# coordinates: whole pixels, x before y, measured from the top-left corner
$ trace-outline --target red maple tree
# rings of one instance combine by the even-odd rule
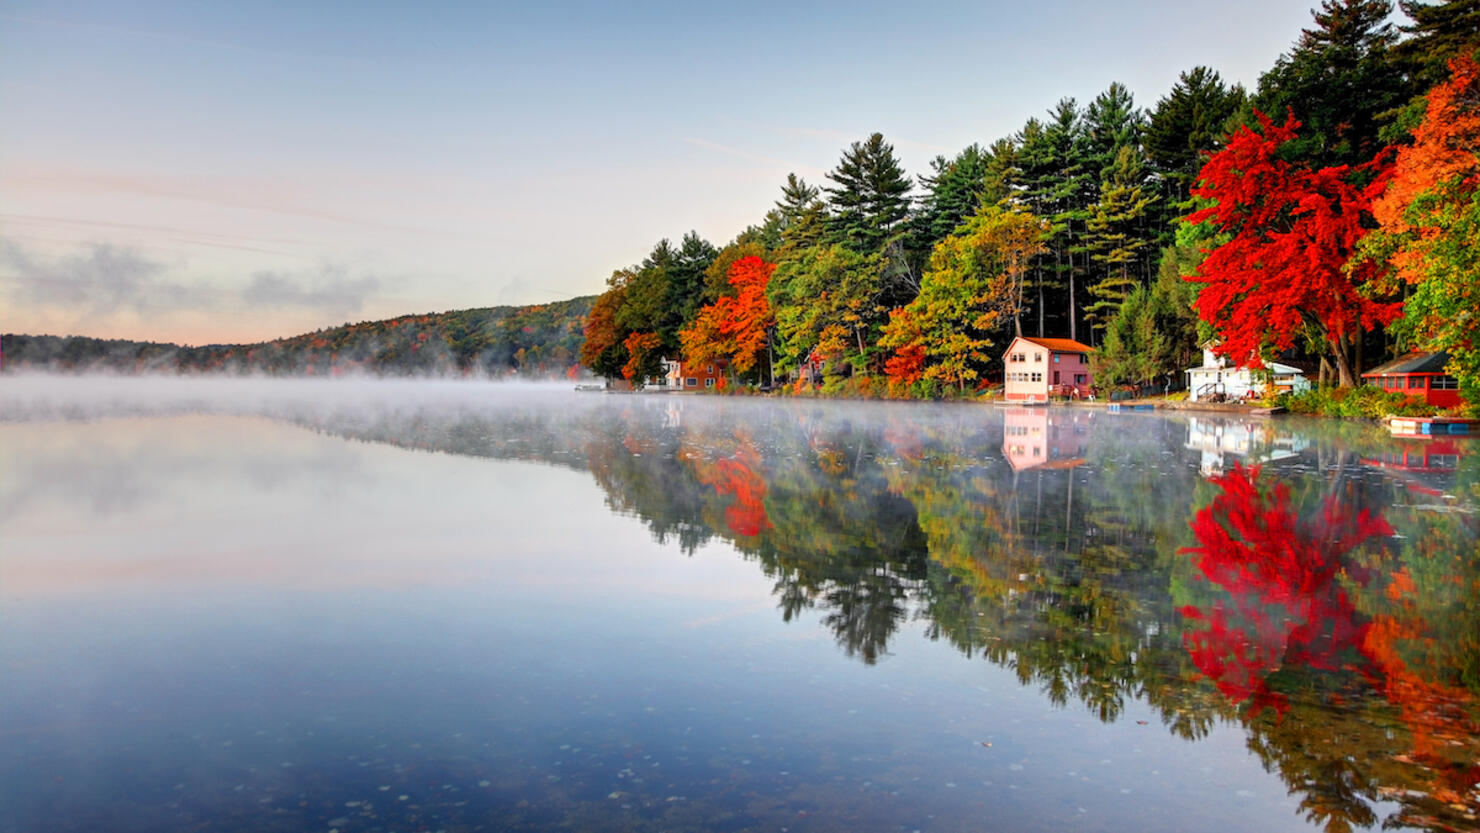
[[[1214,204],[1187,217],[1190,223],[1207,223],[1232,238],[1212,252],[1189,280],[1203,285],[1195,305],[1199,314],[1217,333],[1216,352],[1243,366],[1262,367],[1261,355],[1290,349],[1303,334],[1324,341],[1343,387],[1356,383],[1355,348],[1362,332],[1401,316],[1401,303],[1376,301],[1363,291],[1382,269],[1375,261],[1362,261],[1347,267],[1357,244],[1371,226],[1371,202],[1386,186],[1391,169],[1383,154],[1356,172],[1347,165],[1313,169],[1280,158],[1281,147],[1295,138],[1300,123],[1291,115],[1282,126],[1256,111],[1262,131],[1240,128],[1221,151],[1208,158],[1194,193]],[[1364,187],[1352,183],[1354,179],[1370,179]]]
[[[734,292],[717,299],[714,303],[702,308],[689,329],[679,332],[687,361],[702,362],[721,357],[731,358],[736,371],[745,372],[753,368],[768,344],[768,330],[775,323],[765,290],[776,265],[753,255],[738,259],[729,267],[728,278]]]

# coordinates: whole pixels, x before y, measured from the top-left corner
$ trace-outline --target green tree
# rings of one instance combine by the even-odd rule
[[[1446,2],[1428,3],[1415,0],[1399,0],[1398,6],[1414,22],[1399,29],[1410,36],[1396,45],[1394,51],[1423,89],[1446,80],[1448,61],[1462,55],[1472,55],[1480,45],[1480,0],[1450,0]]]
[[[846,246],[832,244],[806,248],[785,257],[778,264],[767,287],[767,296],[777,323],[779,343],[778,368],[784,370],[797,368],[814,350],[831,361],[846,360],[855,372],[866,370],[874,330],[882,318],[879,302],[881,290],[880,255],[863,255]]]
[[[882,134],[874,133],[865,141],[853,143],[843,155],[837,167],[826,175],[835,185],[824,188],[831,211],[829,225],[833,240],[860,254],[870,255],[880,251],[887,240],[897,232],[909,215],[909,195],[911,184],[895,157],[893,147],[884,141]]]
[[[1186,201],[1207,154],[1221,148],[1230,120],[1243,106],[1246,97],[1242,87],[1225,85],[1218,73],[1206,67],[1199,66],[1181,74],[1170,92],[1159,100],[1150,115],[1145,134],[1145,149],[1153,170],[1165,181],[1167,210],[1175,210],[1177,205]]]
[[[1387,0],[1323,0],[1320,10],[1314,11],[1315,28],[1303,30],[1298,43],[1261,77],[1253,107],[1279,121],[1289,110],[1306,126],[1299,140],[1284,151],[1286,158],[1306,160],[1316,167],[1360,164],[1370,159],[1383,145],[1379,135],[1382,115],[1401,107],[1414,92],[1393,53],[1398,34],[1389,19],[1393,5]]]
[[[1101,185],[1100,198],[1087,222],[1087,244],[1091,258],[1100,268],[1100,279],[1088,288],[1093,301],[1087,309],[1088,318],[1102,327],[1112,318],[1127,295],[1140,285],[1141,264],[1151,241],[1144,235],[1144,221],[1156,198],[1146,185],[1144,168],[1137,147],[1122,144]]]
[[[1016,320],[1021,298],[1021,280],[1030,259],[1044,248],[1041,240],[1048,224],[1029,214],[986,205],[954,233],[940,242],[933,251],[918,296],[886,325],[880,345],[888,350],[923,356],[922,376],[964,389],[966,383],[979,377],[994,358],[986,352],[1009,320]]]

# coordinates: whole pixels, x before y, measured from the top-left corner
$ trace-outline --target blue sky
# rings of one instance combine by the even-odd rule
[[[1183,71],[1202,63],[1250,87],[1309,23],[1311,0],[1228,3],[783,3],[719,4],[268,2],[0,2],[0,331],[205,342],[263,339],[359,320],[495,304],[534,303],[600,291],[612,271],[638,261],[659,239],[695,230],[718,245],[763,216],[790,170],[818,184],[849,143],[881,130],[911,174],[923,173],[930,158],[1008,135],[1067,95],[1085,102],[1116,80],[1128,85],[1142,106],[1153,106]]]

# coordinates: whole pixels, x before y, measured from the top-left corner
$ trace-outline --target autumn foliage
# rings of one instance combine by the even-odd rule
[[[1229,597],[1205,610],[1187,606],[1180,613],[1204,626],[1184,633],[1184,642],[1195,665],[1232,701],[1246,703],[1252,714],[1268,706],[1282,712],[1287,706],[1286,696],[1270,687],[1270,675],[1285,665],[1337,670],[1355,655],[1367,636],[1368,625],[1360,622],[1342,578],[1365,583],[1366,575],[1346,556],[1365,541],[1394,534],[1386,520],[1327,498],[1316,518],[1304,523],[1291,506],[1288,489],[1283,483],[1265,491],[1258,488],[1259,467],[1238,467],[1212,481],[1222,492],[1194,518],[1191,526],[1198,545],[1187,550],[1202,578],[1226,590]]]
[[[1409,213],[1409,209],[1423,196],[1440,186],[1452,184],[1468,190],[1480,182],[1480,65],[1468,57],[1451,62],[1451,79],[1428,93],[1425,119],[1413,132],[1414,143],[1397,151],[1391,185],[1373,204],[1373,213],[1385,232],[1399,235],[1412,234],[1422,238],[1433,236],[1437,231]],[[1398,275],[1412,283],[1418,283],[1422,276],[1422,252],[1411,248],[1393,253],[1391,262]]]
[[[775,265],[753,255],[737,259],[728,269],[728,280],[733,292],[700,309],[691,327],[679,332],[685,357],[690,362],[705,362],[720,358],[729,358],[734,368],[743,373],[753,369],[767,346],[768,332],[774,321],[766,292]]]
[[[1280,157],[1281,147],[1295,140],[1300,123],[1291,115],[1282,126],[1257,113],[1262,131],[1239,128],[1222,151],[1209,157],[1194,193],[1214,204],[1189,216],[1189,223],[1211,223],[1215,231],[1233,236],[1228,242],[1213,250],[1190,280],[1203,285],[1196,302],[1197,313],[1218,332],[1217,352],[1240,364],[1261,368],[1263,354],[1293,349],[1304,334],[1326,343],[1344,385],[1355,384],[1354,347],[1362,332],[1401,316],[1401,304],[1374,300],[1364,291],[1382,269],[1379,263],[1366,261],[1347,267],[1360,239],[1367,234],[1373,198],[1386,187],[1390,167],[1377,160],[1356,171],[1344,165],[1313,170]],[[1353,183],[1361,176],[1369,179],[1365,187]]]

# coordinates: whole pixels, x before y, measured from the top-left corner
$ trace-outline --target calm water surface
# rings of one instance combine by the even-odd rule
[[[1111,414],[1100,411],[577,394],[564,388],[440,384],[7,379],[0,380],[0,831],[410,831],[543,830],[898,831],[1473,830],[1480,826],[1480,591],[1476,440],[1392,440],[1370,425]]]

